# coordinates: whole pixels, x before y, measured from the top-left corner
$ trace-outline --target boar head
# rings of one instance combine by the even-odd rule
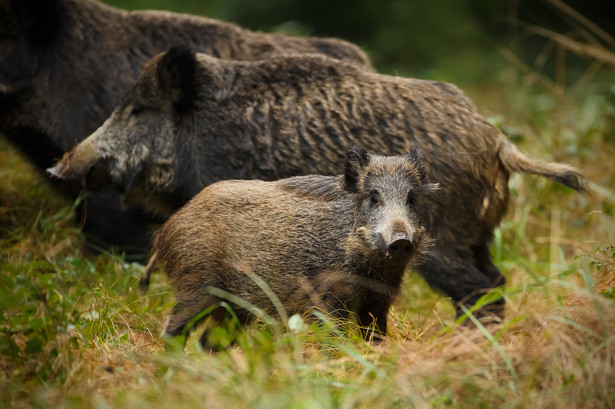
[[[417,211],[417,203],[421,200],[423,195],[438,189],[438,184],[428,183],[421,155],[414,147],[409,154],[399,156],[387,157],[369,154],[360,148],[355,147],[346,154],[344,182],[346,189],[356,194],[357,198],[355,209],[354,226],[347,245],[351,253],[368,259],[379,260],[383,258],[405,264],[415,255],[424,255],[430,243]]]
[[[50,174],[62,179],[81,182],[87,189],[94,190],[109,188],[125,192],[129,191],[137,181],[146,185],[148,190],[159,191],[170,191],[175,179],[174,167],[177,163],[176,146],[178,123],[190,116],[197,97],[200,77],[199,68],[194,52],[184,47],[176,47],[155,57],[147,63],[139,79],[101,127],[71,150],[54,167],[47,169]]]

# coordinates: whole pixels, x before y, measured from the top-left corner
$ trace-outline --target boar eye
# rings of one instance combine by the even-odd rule
[[[374,191],[370,193],[370,202],[372,205],[376,205],[379,204],[379,197],[378,192]]]
[[[140,115],[143,111],[144,110],[143,106],[133,106],[130,112],[131,117],[132,116],[136,116]]]

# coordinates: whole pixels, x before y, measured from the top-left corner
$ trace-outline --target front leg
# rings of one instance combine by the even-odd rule
[[[358,312],[359,325],[360,325],[364,336],[366,340],[382,341],[387,331],[387,317],[391,302],[391,297],[388,295],[372,292],[367,292],[366,296],[361,305]]]

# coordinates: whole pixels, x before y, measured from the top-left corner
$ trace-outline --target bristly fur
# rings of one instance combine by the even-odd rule
[[[283,179],[279,181],[280,188],[284,191],[296,194],[302,198],[316,200],[338,200],[344,194],[343,185],[343,178],[340,176],[307,175],[309,176],[300,176],[291,178]]]

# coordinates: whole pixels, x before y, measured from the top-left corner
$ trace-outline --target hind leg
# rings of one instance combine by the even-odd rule
[[[208,323],[200,337],[199,342],[204,351],[217,352],[228,348],[236,342],[237,332],[239,326],[248,321],[249,315],[242,309],[234,309],[232,313],[224,307],[219,307],[211,314],[212,318]],[[221,331],[215,331],[218,327]]]
[[[460,306],[464,305],[467,309],[471,307],[487,292],[494,287],[506,284],[505,280],[496,266],[492,262],[486,245],[480,246],[470,250],[442,246],[438,245],[432,249],[430,258],[417,266],[417,269],[431,287],[436,289],[451,297],[456,307],[457,316],[463,315],[463,311]],[[500,299],[474,313],[478,316],[496,314],[502,318],[504,309],[504,300]]]
[[[219,301],[216,297],[210,296],[206,296],[202,299],[195,301],[183,301],[176,304],[168,318],[165,326],[164,333],[169,339],[177,338],[184,335],[188,336],[188,332],[194,328],[201,321],[209,316],[215,321],[217,316],[221,314],[218,311],[221,307],[215,307]],[[209,309],[213,309],[207,314],[200,317],[198,316]],[[182,348],[185,343],[185,339],[182,339]]]
[[[498,287],[504,287],[506,283],[506,279],[501,273],[499,269],[493,264],[490,252],[486,242],[481,245],[473,247],[477,268],[492,281],[491,288]],[[503,319],[505,307],[505,301],[502,296],[488,305],[484,306],[481,310],[485,313],[489,313],[494,314]]]
[[[144,262],[147,258],[151,244],[151,231],[150,226],[156,222],[153,218],[147,215],[141,210],[133,206],[124,207],[118,194],[106,192],[102,193],[96,193],[90,192],[87,197],[76,209],[77,221],[82,223],[82,233],[86,239],[85,243],[87,248],[97,254],[112,247],[125,254],[127,258],[136,261]]]

